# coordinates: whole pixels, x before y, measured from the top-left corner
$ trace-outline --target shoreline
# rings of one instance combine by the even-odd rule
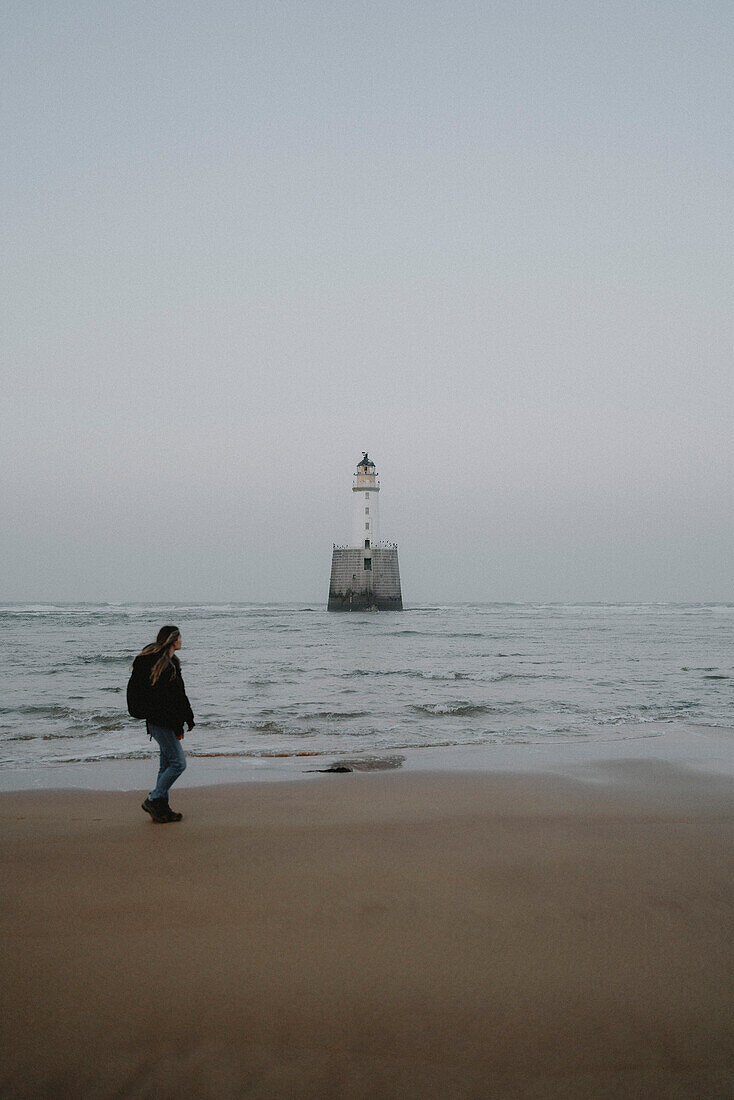
[[[613,782],[573,780],[562,775],[409,771],[312,777],[312,782],[253,783],[175,788],[174,805],[186,814],[182,823],[155,827],[126,791],[52,790],[6,792],[0,796],[0,872],[6,885],[0,911],[3,1051],[0,1093],[10,1096],[240,1097],[336,1100],[473,1098],[559,1100],[730,1096],[734,1087],[733,892],[734,797],[729,780],[650,760],[607,763]]]
[[[630,736],[584,740],[386,748],[384,752],[301,753],[289,755],[255,756],[187,753],[189,766],[176,785],[176,791],[205,786],[312,781],[321,770],[344,762],[360,773],[377,773],[396,770],[402,773],[555,775],[603,785],[614,782],[615,767],[632,761],[649,762],[734,781],[734,731],[723,727],[675,726],[665,723],[647,723]],[[142,758],[0,768],[0,792],[44,790],[68,790],[137,791],[149,787],[156,770],[157,756]]]

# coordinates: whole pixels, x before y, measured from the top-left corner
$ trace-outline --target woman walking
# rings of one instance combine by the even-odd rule
[[[149,813],[155,823],[167,823],[181,820],[183,815],[172,810],[169,805],[168,796],[170,788],[186,768],[186,759],[181,742],[184,736],[184,724],[191,730],[195,725],[192,709],[186,694],[180,662],[176,654],[182,644],[181,633],[175,625],[165,625],[158,633],[156,642],[145,647],[133,662],[133,670],[128,686],[128,709],[133,716],[146,719],[146,726],[149,736],[157,742],[160,752],[160,764],[156,785],[142,804],[143,811]]]

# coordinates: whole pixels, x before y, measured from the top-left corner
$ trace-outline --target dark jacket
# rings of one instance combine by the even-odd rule
[[[153,665],[158,658],[158,654],[139,654],[134,661],[131,682],[135,683],[138,697],[143,699],[144,717],[153,724],[181,732],[185,723],[190,727],[194,725],[194,715],[186,693],[179,660],[174,654],[171,659],[174,667],[164,671],[153,686],[150,682],[150,674]]]

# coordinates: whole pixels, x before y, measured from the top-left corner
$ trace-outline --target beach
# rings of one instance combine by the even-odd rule
[[[657,760],[615,760],[588,780],[550,773],[398,771],[309,776],[309,780],[174,788],[173,805],[186,815],[181,823],[157,827],[144,815],[134,792],[81,790],[6,791],[0,794],[2,901],[2,1096],[167,1097],[730,1097],[734,1091],[733,892],[734,803],[730,780]]]

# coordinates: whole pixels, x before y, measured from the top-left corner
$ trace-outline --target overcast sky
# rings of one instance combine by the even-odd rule
[[[332,543],[351,537],[351,474],[365,449],[381,474],[381,534],[399,543],[405,605],[454,600],[732,600],[734,522],[733,217],[734,4],[686,0],[413,0],[138,0],[6,0],[0,11],[3,148],[0,177],[3,232],[0,478],[0,600],[326,600]]]

